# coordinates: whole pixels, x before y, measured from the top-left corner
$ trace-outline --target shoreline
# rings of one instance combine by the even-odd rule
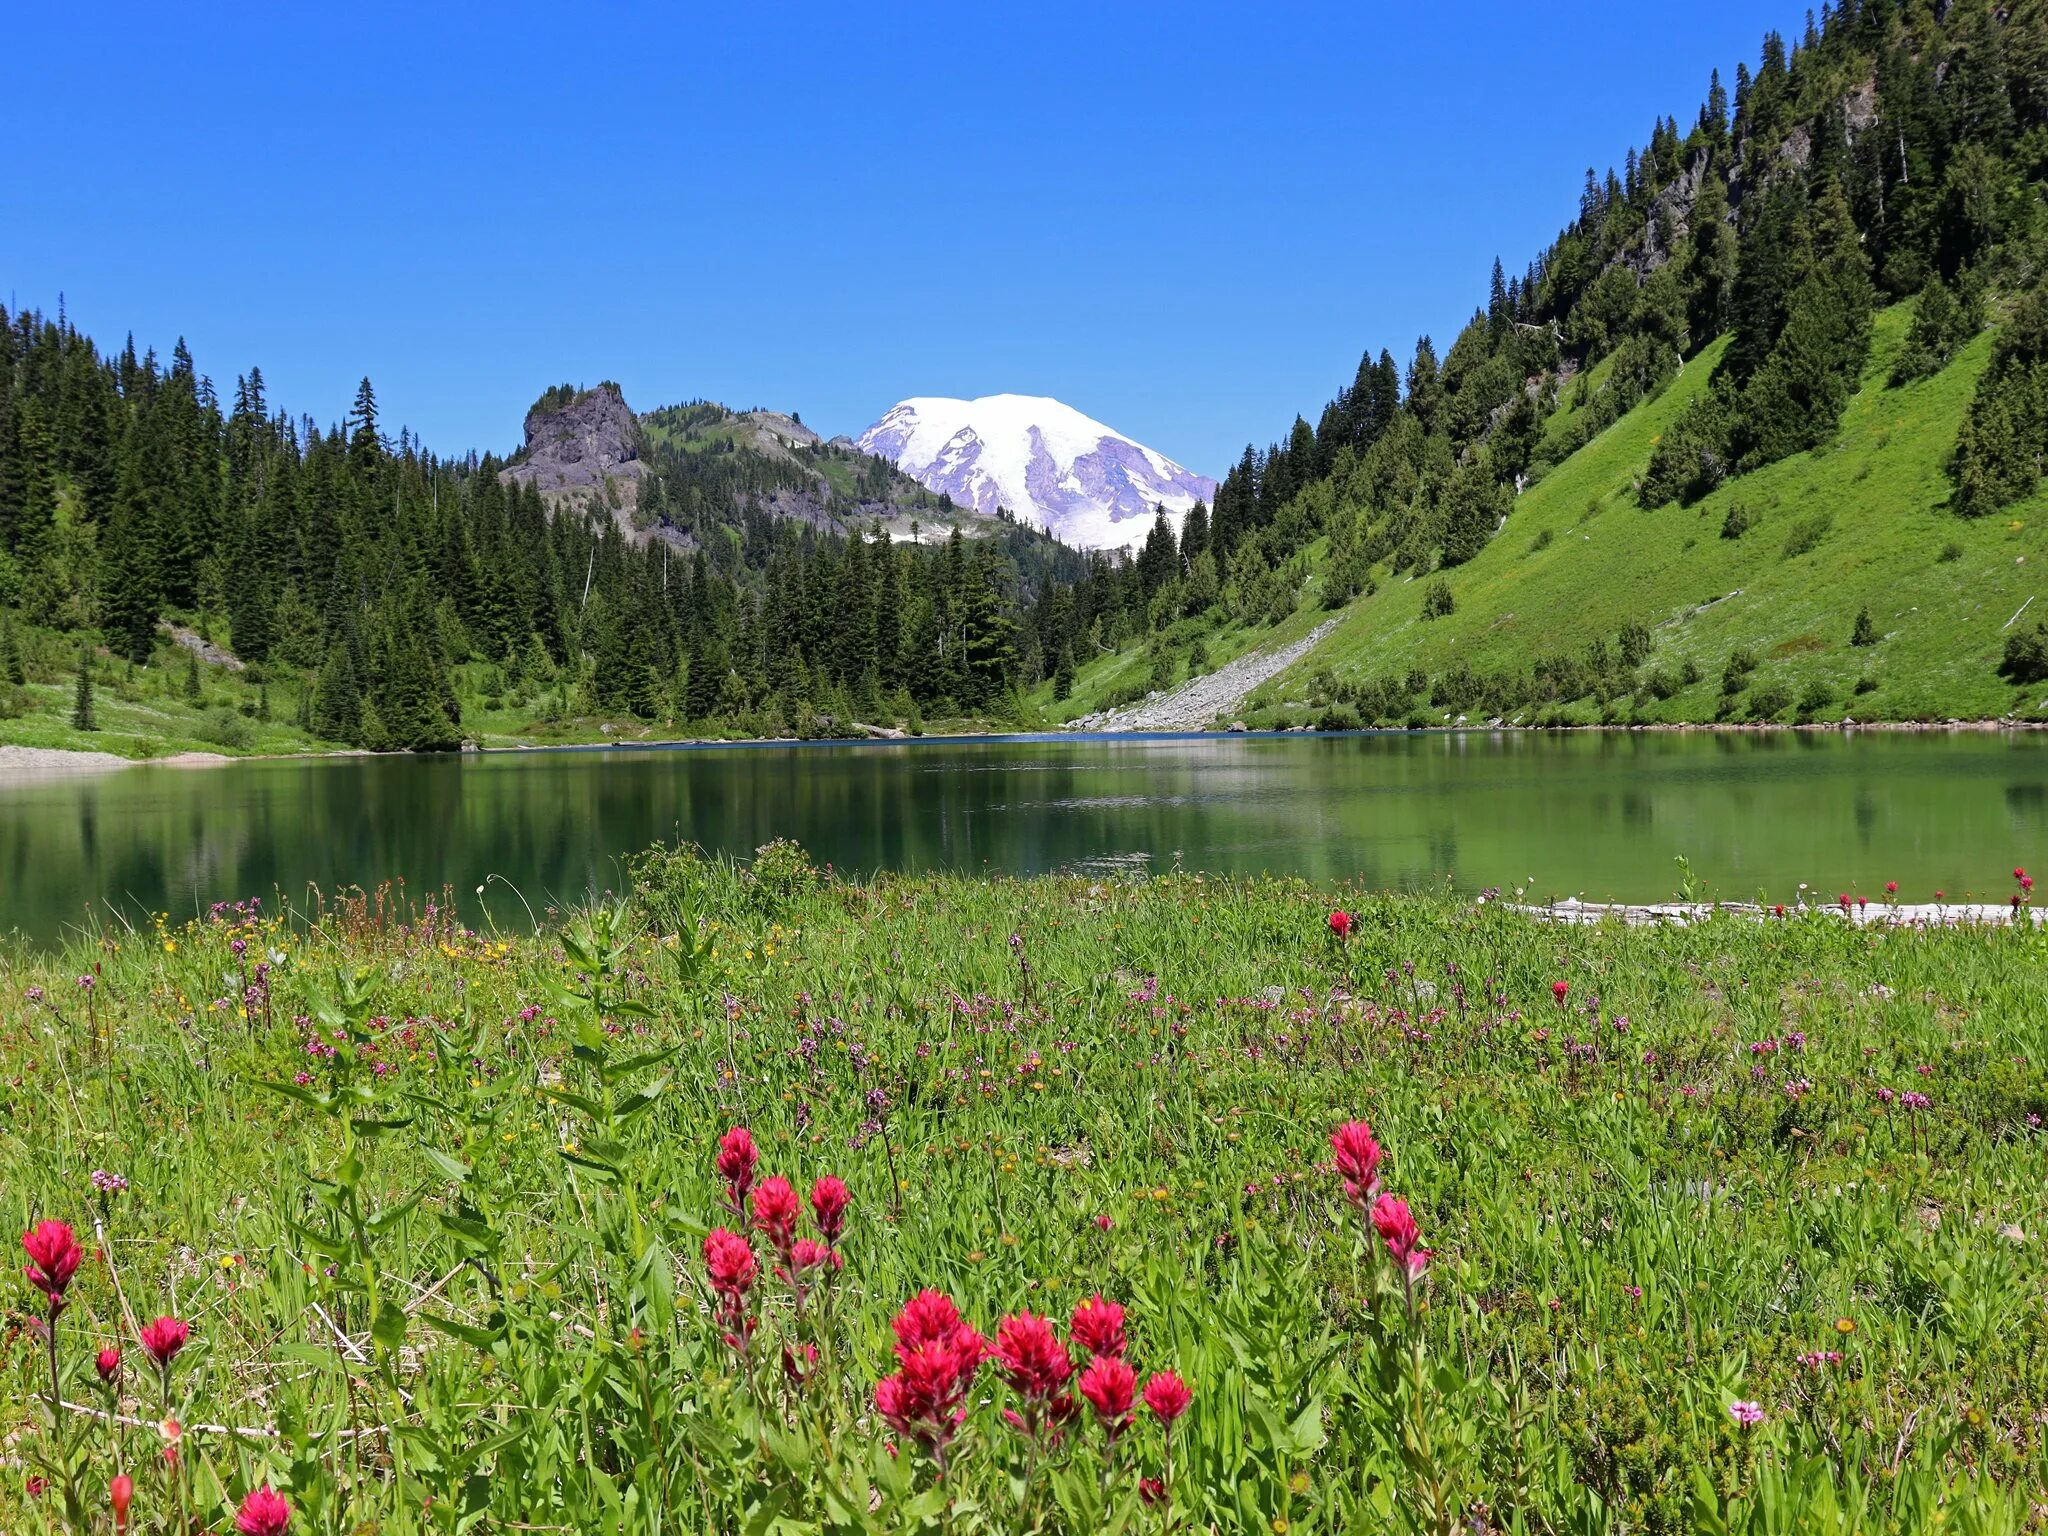
[[[1671,722],[1534,726],[1496,721],[1422,727],[1370,727],[1341,731],[1319,731],[1311,727],[1094,729],[1064,724],[1033,730],[869,734],[841,737],[767,737],[757,738],[677,737],[465,746],[452,753],[378,753],[359,748],[275,753],[228,754],[191,751],[150,758],[132,758],[85,748],[45,747],[0,743],[0,783],[94,776],[130,767],[213,768],[241,762],[311,760],[351,757],[506,755],[572,751],[641,751],[670,749],[826,746],[901,746],[919,743],[1086,740],[1180,740],[1242,736],[1262,738],[1514,734],[1705,734],[1750,735],[2026,733],[2048,732],[2048,722],[1997,718],[1930,721],[1860,721],[1800,723]]]

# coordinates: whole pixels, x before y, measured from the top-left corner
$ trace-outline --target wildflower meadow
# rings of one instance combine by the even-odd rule
[[[1486,899],[1371,895],[1283,880],[836,878],[780,843],[743,868],[664,848],[635,860],[624,893],[508,931],[469,928],[460,903],[383,890],[288,913],[254,901],[6,956],[0,974],[0,1186],[21,1254],[6,1295],[0,1530],[126,1533],[701,1532],[2028,1532],[2048,1525],[2048,933],[2035,925],[1855,923],[1833,904],[1663,926],[1550,925]]]

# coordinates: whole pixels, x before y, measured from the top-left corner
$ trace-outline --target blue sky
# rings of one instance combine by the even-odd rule
[[[1446,341],[1482,297],[1495,253],[1516,272],[1572,212],[1585,166],[1615,164],[1663,112],[1689,125],[1714,64],[1729,81],[1771,24],[1796,34],[1802,13],[1782,2],[1333,5],[1069,5],[277,6],[211,20],[165,5],[30,6],[12,20],[0,126],[12,173],[0,187],[0,293],[71,316],[108,346],[128,331],[165,354],[181,333],[224,391],[251,362],[262,366],[275,404],[335,420],[367,372],[385,410],[444,452],[515,447],[522,410],[546,384],[617,378],[638,409],[694,397],[795,410],[823,432],[856,431],[904,395],[1050,393],[1209,474],[1321,406],[1370,344],[1405,359],[1419,331]]]

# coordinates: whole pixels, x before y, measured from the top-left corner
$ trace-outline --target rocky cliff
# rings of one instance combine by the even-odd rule
[[[503,474],[508,482],[535,485],[553,506],[602,504],[627,520],[638,502],[641,484],[648,471],[641,457],[642,435],[640,424],[616,384],[607,383],[571,395],[567,404],[560,404],[560,392],[550,391],[528,414],[524,423],[525,447]]]

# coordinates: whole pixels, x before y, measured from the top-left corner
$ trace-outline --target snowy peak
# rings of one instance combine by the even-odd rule
[[[1212,501],[1217,485],[1061,402],[1047,397],[1001,394],[970,400],[922,396],[901,401],[855,439],[859,449],[891,460],[918,482],[986,515],[1000,507],[1077,548],[1119,548],[1142,542],[1157,507],[1177,523],[1195,501]]]

